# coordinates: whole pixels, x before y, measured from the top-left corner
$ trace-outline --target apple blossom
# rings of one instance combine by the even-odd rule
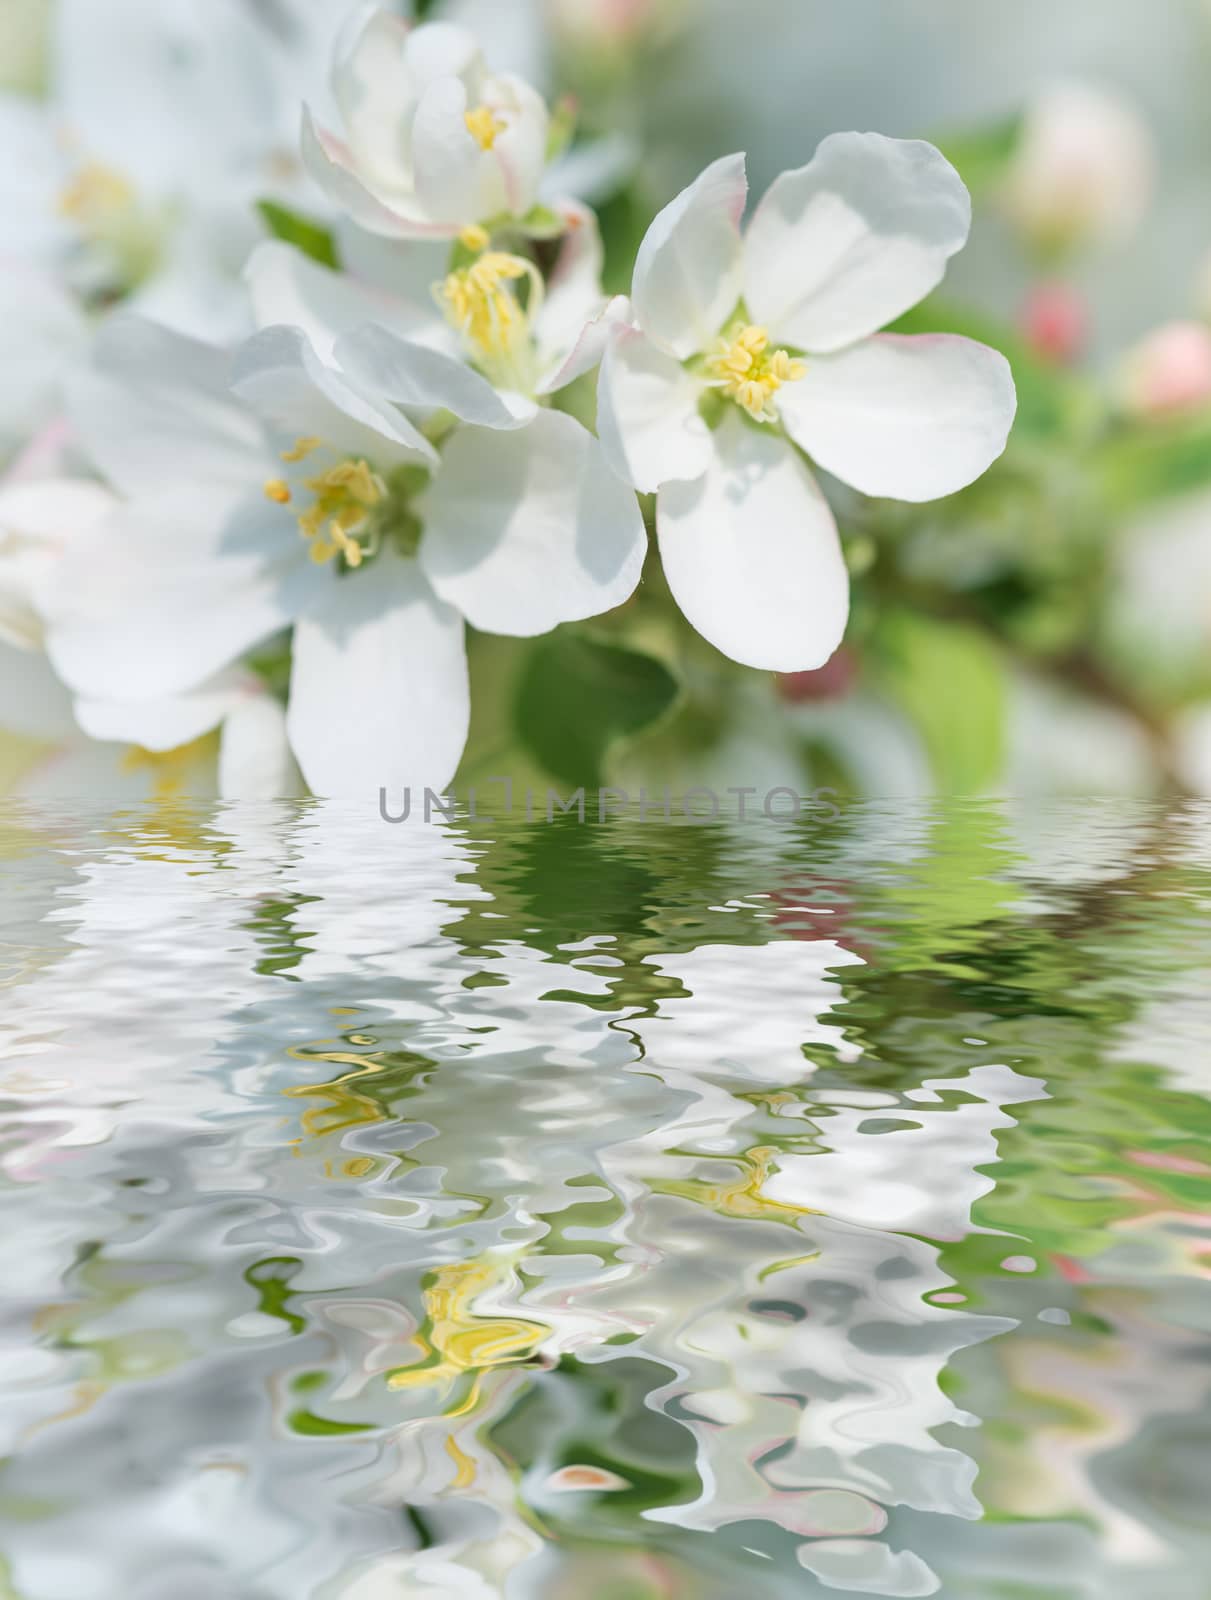
[[[316,793],[360,795],[416,783],[442,787],[457,768],[470,718],[463,618],[486,630],[528,636],[621,604],[638,582],[645,545],[634,498],[614,478],[592,437],[570,416],[525,403],[520,415],[469,365],[375,329],[348,342],[384,363],[402,406],[320,358],[300,327],[268,326],[228,359],[223,353],[135,319],[116,319],[99,337],[95,371],[77,385],[72,409],[82,441],[126,503],[108,522],[105,536],[65,568],[49,601],[48,649],[62,677],[77,692],[123,703],[187,694],[285,630],[294,630],[287,733],[305,778]],[[425,422],[442,412],[459,422],[434,445],[408,413]]]
[[[539,94],[517,75],[489,73],[472,34],[451,23],[428,23],[414,29],[384,10],[360,12],[338,47],[332,84],[345,131],[344,138],[319,126],[310,110],[304,114],[302,150],[307,169],[332,202],[369,231],[400,238],[452,238],[499,217],[524,218],[535,204],[546,163],[549,118]]]
[[[719,159],[657,217],[639,249],[632,292],[633,324],[618,329],[602,361],[597,429],[618,474],[643,492],[658,492],[657,529],[664,570],[674,597],[695,627],[725,654],[748,665],[789,673],[819,667],[840,643],[848,612],[848,580],[832,512],[795,445],[827,472],[867,495],[922,502],[950,494],[979,477],[1003,450],[1016,406],[1012,376],[1001,354],[955,336],[906,337],[876,332],[934,288],[969,232],[970,200],[956,172],[932,146],[872,134],[838,134],[824,140],[811,163],[776,179],[742,235],[740,223],[747,192],[743,155]]]
[[[1190,412],[1211,405],[1211,330],[1201,323],[1177,321],[1158,327],[1128,353],[1122,364],[1120,387],[1123,406],[1131,415],[1156,418]]]
[[[1152,190],[1155,160],[1151,130],[1128,99],[1079,81],[1060,81],[1044,90],[1027,109],[1019,143],[1007,175],[1003,199],[1010,216],[1036,248],[1048,254],[1081,245],[1109,242],[1129,234],[1140,221]]]
[[[253,673],[230,668],[185,694],[153,697],[134,703],[107,701],[86,693],[73,697],[56,675],[46,653],[46,598],[56,592],[64,566],[77,560],[89,546],[103,541],[117,499],[102,485],[84,480],[44,479],[0,487],[0,727],[46,747],[19,785],[23,793],[65,792],[80,786],[84,773],[92,792],[153,792],[171,785],[180,771],[198,766],[192,755],[201,736],[217,726],[222,730],[216,753],[219,792],[228,798],[272,798],[296,789],[281,712]]]

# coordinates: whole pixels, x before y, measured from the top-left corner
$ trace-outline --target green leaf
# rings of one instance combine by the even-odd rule
[[[559,238],[567,231],[567,221],[548,206],[536,204],[517,224],[528,237],[539,240]]]
[[[515,705],[515,721],[520,739],[554,777],[573,784],[600,785],[606,752],[616,740],[640,732],[665,714],[677,699],[679,682],[657,658],[581,633],[559,629],[537,640],[522,673]]]
[[[257,209],[271,235],[292,245],[309,258],[329,268],[337,269],[339,262],[333,235],[323,225],[269,199],[257,201]]]
[[[1112,511],[1119,514],[1150,502],[1194,491],[1211,484],[1211,419],[1204,413],[1193,418],[1171,421],[1144,422],[1109,434],[1095,463],[1104,493]]]
[[[985,792],[1001,778],[1004,760],[1007,717],[1007,697],[1003,659],[996,645],[979,629],[963,623],[939,620],[909,612],[893,612],[881,619],[871,669],[878,688],[911,718],[926,747],[940,794],[965,794]]]
[[[959,173],[974,198],[981,198],[998,185],[1018,145],[1022,130],[1022,116],[1016,115],[981,128],[937,137],[933,141]]]

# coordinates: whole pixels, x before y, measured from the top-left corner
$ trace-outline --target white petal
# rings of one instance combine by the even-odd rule
[[[742,251],[740,224],[748,192],[743,154],[718,159],[656,217],[641,244],[635,266],[632,299],[638,323],[651,339],[682,359],[707,349],[740,298],[742,283]]]
[[[234,0],[154,0],[103,0],[55,0],[52,79],[70,153],[115,168],[145,192],[179,195],[182,187],[203,191],[237,175],[251,151],[268,149],[277,130],[271,66],[251,10]]]
[[[137,745],[149,751],[161,752],[176,749],[197,739],[218,726],[250,687],[250,674],[230,668],[190,690],[174,695],[159,696],[145,700],[105,700],[84,694],[77,697],[74,710],[81,729],[94,739]]]
[[[367,459],[377,467],[412,462],[432,462],[437,456],[431,445],[401,412],[358,391],[347,379],[322,363],[301,329],[272,326],[255,335],[237,351],[232,368],[232,389],[270,427],[287,437],[317,437],[338,452]]]
[[[47,623],[46,646],[60,675],[78,692],[101,699],[149,699],[194,688],[261,640],[289,625],[300,612],[315,604],[335,576],[310,561],[290,512],[261,500],[225,505],[193,496],[176,495],[123,506],[105,523],[101,536],[61,565],[40,599]]]
[[[567,226],[548,284],[546,294],[532,326],[542,367],[550,374],[558,373],[571,356],[588,325],[600,317],[607,304],[601,281],[604,254],[599,229],[591,211],[575,202],[564,201],[560,207]]]
[[[0,637],[24,648],[41,648],[43,625],[38,602],[43,586],[54,581],[57,563],[81,547],[81,541],[91,538],[116,505],[115,497],[99,483],[82,480],[37,479],[0,488]]]
[[[74,300],[52,281],[22,264],[6,261],[0,264],[0,326],[4,331],[4,367],[0,395],[0,453],[39,430],[62,409],[65,381],[72,371],[86,362],[90,335],[84,315]]]
[[[333,92],[360,167],[384,183],[407,185],[409,176],[404,161],[404,136],[415,108],[414,87],[404,62],[409,29],[404,20],[376,6],[366,6],[353,13],[338,39],[332,79]]]
[[[92,368],[72,382],[68,405],[82,445],[114,486],[130,495],[186,491],[192,484],[239,491],[262,477],[266,454],[262,429],[229,392],[230,362],[226,353],[149,322],[123,315],[107,322],[97,337]]]
[[[545,168],[549,131],[549,117],[545,101],[528,83],[509,74],[486,80],[483,100],[507,124],[498,134],[492,151],[503,178],[508,212],[515,216],[524,216],[537,201]]]
[[[76,727],[69,693],[40,649],[19,648],[0,636],[0,730],[42,740],[58,739],[72,733]]]
[[[331,203],[345,212],[360,226],[379,235],[400,239],[451,238],[459,231],[457,225],[447,222],[436,222],[423,211],[413,194],[395,190],[383,195],[373,192],[358,169],[354,153],[343,140],[317,124],[309,111],[304,108],[300,146],[304,167]]]
[[[971,219],[970,197],[956,171],[934,147],[924,142],[898,140],[872,133],[840,133],[823,140],[810,164],[777,177],[758,207],[747,230],[744,255],[744,294],[753,322],[767,326],[777,339],[810,351],[831,352],[873,333],[918,303],[943,279],[948,259],[966,243]]]
[[[334,344],[341,336],[367,323],[381,324],[407,339],[428,332],[438,317],[431,299],[424,305],[416,305],[316,263],[286,243],[274,240],[262,243],[253,254],[245,270],[258,328],[282,324],[302,329],[321,360],[331,364]]]
[[[833,356],[809,358],[805,378],[782,388],[777,399],[787,431],[822,468],[865,494],[918,502],[949,495],[980,477],[1004,449],[1017,404],[1010,366],[1001,354],[975,341],[950,335],[908,337],[882,334]]]
[[[681,610],[700,633],[726,655],[746,665],[774,671],[798,671],[820,667],[840,644],[848,617],[848,578],[831,510],[809,472],[786,441],[772,431],[748,425],[734,410],[713,434],[715,458],[708,473],[696,483],[667,485],[660,493],[657,510],[659,546],[666,577]]]
[[[617,330],[604,356],[599,377],[597,426],[603,449],[616,474],[643,492],[654,492],[663,482],[698,479],[706,471],[713,455],[710,432],[697,409],[704,386],[671,357],[634,329]]]
[[[466,86],[453,76],[433,83],[426,91],[418,108],[413,129],[413,157],[417,198],[425,213],[436,220],[459,226],[482,221],[512,209],[501,164],[494,150],[484,150],[469,130],[465,119],[469,104]]]
[[[599,366],[619,330],[633,326],[633,310],[627,296],[614,296],[595,317],[584,325],[575,341],[562,361],[556,361],[549,366],[535,388],[538,396],[552,394]]]
[[[461,420],[484,427],[510,429],[520,426],[534,415],[534,405],[526,400],[510,406],[487,380],[468,365],[441,352],[402,339],[383,327],[365,326],[341,341],[337,347],[339,365],[356,383],[389,400],[424,413],[445,410]]]
[[[613,608],[632,594],[640,576],[646,547],[643,523],[635,497],[611,471],[596,440],[568,415],[543,409],[526,428],[511,434],[466,428],[454,434],[443,454],[442,468],[419,507],[426,526],[419,557],[435,589],[479,629],[527,637]]]
[[[344,270],[371,287],[406,302],[418,312],[425,312],[432,321],[423,341],[454,350],[458,349],[458,338],[434,303],[433,288],[446,277],[450,251],[448,239],[400,241],[369,232],[346,219],[341,219],[334,225],[338,254]]]
[[[308,784],[317,795],[345,796],[375,809],[381,787],[398,796],[404,787],[443,789],[460,761],[469,725],[469,695],[462,619],[434,596],[417,563],[385,550],[366,572],[348,574],[337,583],[326,608],[296,626],[288,725],[291,743]]]
[[[230,710],[223,724],[219,758],[219,792],[224,799],[261,800],[297,796],[302,790],[301,777],[289,746],[284,708],[267,692],[249,692],[240,697]]]

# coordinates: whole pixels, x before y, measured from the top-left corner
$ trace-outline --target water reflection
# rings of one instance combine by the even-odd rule
[[[614,1600],[828,1594],[1201,1598],[1210,1550],[1202,1493],[1211,1456],[1211,1105],[1211,812],[1112,807],[1022,815],[998,807],[857,808],[831,825],[398,826],[312,806],[150,810],[114,817],[0,813],[3,1368],[0,1593],[22,1600],[394,1600],[398,1597]]]

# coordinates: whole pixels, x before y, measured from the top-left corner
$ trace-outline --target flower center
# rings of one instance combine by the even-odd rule
[[[492,150],[499,134],[505,131],[507,124],[486,105],[481,105],[466,112],[464,120],[468,131],[484,151]]]
[[[320,565],[339,555],[350,568],[359,568],[365,556],[376,548],[371,526],[374,511],[388,498],[388,487],[364,459],[345,457],[323,472],[303,479],[302,487],[311,501],[296,513],[299,530],[309,544],[311,559]],[[295,494],[286,478],[272,478],[264,484],[264,496],[275,503],[285,505],[293,503]],[[303,438],[281,456],[285,463],[301,463],[322,446],[318,438]]]
[[[98,281],[88,286],[104,293],[123,292],[138,285],[154,271],[160,255],[169,218],[165,211],[143,204],[135,188],[122,173],[101,163],[85,162],[57,198],[59,214],[70,220],[83,240],[100,252],[100,272]],[[98,263],[94,257],[94,278]]]
[[[705,367],[708,385],[722,390],[726,397],[735,401],[757,421],[769,423],[778,420],[772,398],[784,384],[802,379],[806,370],[804,363],[791,357],[785,349],[771,349],[769,332],[761,326],[744,325],[720,339],[716,353],[707,360]]]
[[[530,354],[530,325],[543,293],[542,278],[535,264],[525,259],[499,251],[488,251],[472,264],[449,274],[435,292],[448,321],[462,333],[473,355],[494,379],[506,387],[525,388],[525,374]],[[530,287],[525,306],[515,290],[524,280]]]
[[[60,193],[58,207],[61,214],[69,218],[84,231],[91,233],[112,231],[134,208],[135,194],[133,187],[118,171],[100,163],[86,163]]]

